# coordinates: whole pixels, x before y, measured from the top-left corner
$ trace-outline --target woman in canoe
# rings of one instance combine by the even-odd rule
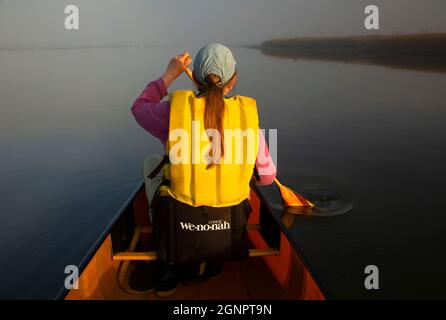
[[[165,296],[176,288],[179,270],[184,270],[193,263],[199,263],[201,276],[205,278],[214,277],[223,271],[221,261],[246,257],[245,228],[250,209],[248,202],[251,181],[261,185],[271,184],[276,176],[276,171],[263,135],[259,129],[256,101],[248,97],[230,94],[237,83],[236,62],[231,51],[221,44],[209,44],[198,51],[193,63],[193,78],[198,90],[197,94],[190,90],[178,90],[171,93],[168,100],[162,101],[171,85],[193,62],[187,51],[171,59],[164,74],[157,80],[150,82],[132,106],[132,113],[139,125],[161,141],[165,148],[166,156],[152,155],[145,159],[143,165],[146,193],[150,206],[150,219],[157,231],[158,253],[164,267],[151,270],[153,281],[146,280],[146,289],[152,285],[160,296]]]

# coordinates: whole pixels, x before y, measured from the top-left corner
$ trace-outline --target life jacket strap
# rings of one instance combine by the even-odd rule
[[[154,177],[160,172],[164,165],[169,163],[170,162],[169,155],[166,154],[162,159],[158,165],[155,168],[147,177],[150,179],[156,178]]]

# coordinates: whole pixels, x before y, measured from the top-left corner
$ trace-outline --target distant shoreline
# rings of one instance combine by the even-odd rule
[[[296,59],[319,60],[335,61],[353,63],[361,63],[372,64],[404,69],[412,69],[439,72],[446,72],[446,34],[442,33],[424,33],[422,34],[344,37],[278,39],[265,41],[258,48],[264,54],[278,57]]]

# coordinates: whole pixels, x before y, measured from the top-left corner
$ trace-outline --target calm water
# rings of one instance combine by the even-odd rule
[[[446,240],[446,216],[443,208],[446,153],[446,89],[446,75],[363,65],[273,58],[251,49],[234,48],[240,74],[236,92],[257,97],[263,128],[278,128],[278,169],[285,182],[299,190],[333,190],[348,195],[354,201],[354,209],[346,215],[329,218],[318,217],[297,219],[293,230],[310,265],[333,297],[392,297],[443,296]],[[79,262],[141,179],[140,164],[145,155],[163,151],[160,143],[138,127],[129,110],[133,101],[148,82],[162,74],[169,57],[185,49],[172,47],[106,49],[0,51],[0,193],[2,222],[0,226],[0,298],[53,298],[63,284],[65,266]],[[371,293],[363,289],[364,266],[375,263],[380,269],[381,290]],[[172,89],[192,87],[184,75]],[[185,48],[194,54],[195,48]]]

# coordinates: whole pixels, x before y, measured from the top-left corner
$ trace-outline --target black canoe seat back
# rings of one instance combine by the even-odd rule
[[[111,231],[112,249],[111,255],[113,260],[120,261],[118,275],[118,285],[125,291],[129,293],[140,294],[128,286],[128,276],[132,267],[131,261],[152,261],[158,259],[158,248],[156,244],[154,228],[152,227],[148,218],[148,206],[143,186],[131,201],[125,208]],[[262,247],[262,249],[248,249],[248,257],[278,256],[281,252],[276,248],[280,248],[280,241],[270,241],[270,228],[275,225],[271,221],[261,218],[256,222],[244,225],[247,233],[258,233],[269,247]],[[262,216],[262,210],[255,205],[254,211]],[[261,226],[266,226],[263,231]],[[254,237],[258,234],[252,234]]]
[[[112,242],[112,256],[113,260],[126,261],[149,261],[158,259],[158,249],[155,243],[153,229],[148,218],[148,213],[149,209],[143,186],[139,191],[125,210],[112,230],[111,234]],[[269,226],[268,229],[273,225],[272,221],[262,221],[263,217],[259,224],[246,224],[246,232],[258,232],[265,241],[269,244],[270,248],[260,249],[248,249],[249,257],[258,257],[276,255],[280,254],[279,249],[280,245],[279,241],[270,241],[269,230],[262,230],[261,226]],[[267,214],[261,214],[262,216],[270,216]]]

